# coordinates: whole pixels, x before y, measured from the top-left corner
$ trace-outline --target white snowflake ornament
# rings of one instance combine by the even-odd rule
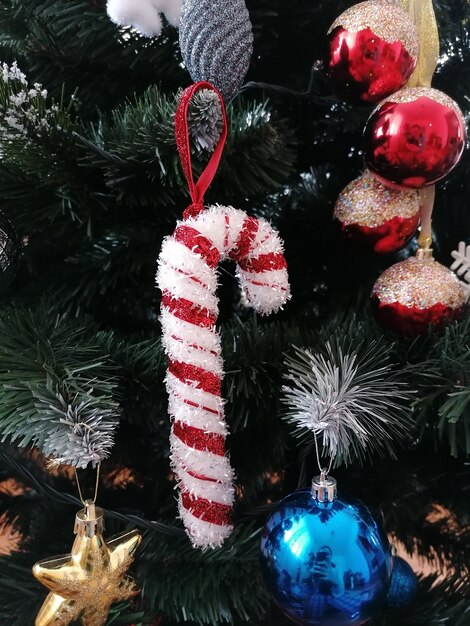
[[[466,245],[465,242],[460,242],[457,250],[453,251],[451,254],[454,259],[454,263],[451,265],[451,269],[460,279],[460,283],[464,290],[468,302],[470,298],[470,245]]]

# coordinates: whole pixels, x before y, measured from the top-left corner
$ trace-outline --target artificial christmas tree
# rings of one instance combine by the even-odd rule
[[[17,550],[0,558],[0,624],[7,626],[32,626],[47,594],[30,571],[35,562],[69,552],[73,517],[81,507],[72,468],[79,472],[83,495],[92,492],[96,465],[101,464],[100,502],[106,522],[106,538],[135,528],[144,536],[130,571],[142,592],[134,597],[109,592],[113,599],[130,597],[111,605],[106,623],[131,626],[222,625],[280,626],[290,623],[272,602],[260,568],[261,529],[285,495],[308,488],[315,473],[316,448],[327,454],[335,440],[334,420],[352,425],[331,467],[343,495],[365,503],[393,546],[422,573],[413,602],[404,608],[395,590],[405,584],[407,601],[413,598],[415,580],[405,568],[399,580],[383,581],[379,595],[390,598],[357,618],[373,617],[373,626],[468,625],[470,605],[467,456],[470,452],[470,320],[452,321],[438,335],[428,330],[416,338],[396,336],[378,326],[370,309],[369,295],[381,272],[416,253],[416,237],[394,255],[373,255],[349,245],[332,218],[340,190],[364,172],[362,133],[373,106],[346,104],[337,98],[322,63],[328,46],[328,28],[353,2],[246,0],[251,25],[242,50],[254,50],[245,84],[235,93],[247,67],[220,67],[210,61],[231,56],[206,52],[197,79],[233,78],[227,95],[228,141],[218,170],[205,201],[233,207],[264,224],[269,221],[284,241],[292,297],[280,312],[265,319],[254,313],[239,285],[233,260],[222,261],[216,295],[224,372],[222,388],[231,464],[236,471],[233,530],[220,549],[194,549],[178,516],[175,488],[178,480],[170,467],[170,423],[165,382],[167,361],[161,335],[162,294],[154,287],[158,253],[190,202],[174,136],[174,118],[181,91],[192,82],[179,48],[179,2],[141,2],[142,14],[123,14],[132,4],[109,2],[117,26],[107,16],[105,0],[5,0],[0,7],[0,209],[18,233],[22,254],[17,274],[0,308],[0,521],[19,534]],[[427,214],[419,244],[433,247],[435,261],[450,268],[453,253],[460,281],[466,282],[466,246],[470,245],[469,153],[465,150],[457,166],[437,186],[432,232]],[[435,0],[442,52],[432,86],[455,101],[468,118],[470,5],[463,0]],[[223,131],[221,107],[209,89],[193,102],[187,117],[195,179],[202,173]],[[295,386],[288,372],[306,371],[301,387],[306,419],[315,418],[315,431],[294,417],[284,402]],[[414,16],[422,43],[423,28],[415,10],[421,2],[393,2]],[[359,437],[372,410],[382,417],[365,440]],[[339,582],[349,591],[363,580],[347,571]],[[354,380],[370,385],[369,393],[356,394]],[[222,45],[215,31],[200,44]],[[326,403],[332,409],[333,423],[321,413]],[[81,623],[94,614],[82,608]],[[400,413],[400,427],[388,417]],[[151,38],[131,29],[136,25]]]

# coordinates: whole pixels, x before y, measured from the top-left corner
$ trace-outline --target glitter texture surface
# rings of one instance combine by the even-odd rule
[[[426,309],[438,304],[455,309],[459,309],[464,305],[465,297],[463,290],[457,278],[450,270],[433,259],[419,259],[415,256],[391,266],[379,277],[372,290],[372,296],[377,297],[381,305],[397,303],[406,307],[420,309]]]
[[[382,2],[375,0],[368,1],[357,4],[348,9],[339,16],[332,25],[328,32],[330,33],[339,26],[351,32],[357,32],[369,28],[377,36],[388,43],[402,42],[406,50],[414,59],[418,59],[419,47],[419,39],[416,27],[409,15],[403,9],[389,2]]]
[[[400,103],[407,103],[416,101],[419,97],[425,97],[453,110],[458,115],[463,119],[462,111],[456,102],[442,91],[429,87],[416,87],[412,88],[406,88],[386,98],[387,102]],[[382,103],[376,108],[380,108],[383,103]]]
[[[189,510],[195,518],[214,524],[221,526],[229,526],[231,523],[231,507],[220,503],[209,501],[203,498],[196,498],[186,491],[181,492],[181,500],[184,507],[188,512]]]
[[[227,136],[228,128],[223,98],[211,83],[202,81],[189,86],[181,94],[175,115],[175,138],[180,159],[184,174],[187,181],[192,202],[186,209],[184,213],[185,217],[195,217],[204,209],[204,195],[213,180],[218,168]],[[192,169],[190,141],[189,139],[190,133],[188,126],[188,116],[192,98],[203,90],[213,92],[219,102],[222,116],[222,127],[220,136],[205,168],[196,183],[194,179]]]
[[[369,172],[365,172],[362,176],[349,183],[339,196],[335,207],[334,216],[344,225],[356,224],[370,228],[375,228],[396,217],[401,218],[410,218],[416,216],[419,212],[420,206],[418,192],[394,190],[386,187],[372,176]]]
[[[225,453],[225,439],[223,435],[216,433],[207,433],[202,429],[197,428],[183,422],[175,421],[173,425],[173,432],[182,442],[198,450],[207,451],[213,454],[224,455]]]
[[[253,50],[253,34],[249,14],[244,0],[184,0],[179,33],[181,50],[185,64],[194,81],[206,80],[213,84],[222,94],[225,100],[229,101],[234,97],[241,86],[249,67]]]
[[[418,586],[418,580],[416,575],[410,565],[402,558],[395,556],[393,563],[393,567],[389,589],[387,595],[387,606],[398,608],[404,608],[411,604],[415,597]]]

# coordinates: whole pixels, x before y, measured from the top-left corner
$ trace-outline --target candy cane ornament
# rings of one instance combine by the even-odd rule
[[[266,220],[252,218],[242,211],[230,207],[214,206],[204,209],[203,196],[217,170],[227,133],[227,122],[222,98],[211,84],[202,82],[189,87],[181,97],[175,121],[177,143],[184,172],[189,186],[192,202],[172,235],[164,240],[158,263],[157,283],[162,293],[161,321],[163,333],[162,343],[168,356],[166,385],[169,396],[169,412],[172,422],[170,438],[172,466],[176,476],[179,490],[179,512],[193,545],[203,549],[220,546],[232,531],[231,512],[234,499],[234,475],[226,450],[225,442],[228,431],[224,416],[224,401],[221,394],[223,367],[220,336],[216,328],[218,305],[216,294],[219,262],[229,258],[236,262],[239,281],[249,303],[259,313],[268,314],[281,308],[290,296],[287,268],[283,253],[283,245],[277,233]],[[224,128],[220,140],[205,170],[197,182],[193,182],[187,123],[187,109],[191,98],[196,91],[202,88],[215,90],[223,108]]]

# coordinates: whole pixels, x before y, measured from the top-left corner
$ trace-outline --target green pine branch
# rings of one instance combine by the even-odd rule
[[[17,307],[1,313],[0,326],[0,433],[3,439],[15,442],[20,446],[33,446],[56,459],[80,467],[97,463],[108,456],[113,443],[113,436],[119,420],[119,411],[116,396],[117,389],[116,372],[103,346],[106,333],[94,332],[76,322],[54,315],[54,311],[44,305],[33,311]]]
[[[408,347],[403,342],[402,347],[405,351],[404,357],[411,363],[407,369],[412,375],[419,391],[414,406],[417,424],[424,431],[430,420],[437,429],[439,440],[448,443],[451,455],[456,456],[461,453],[470,454],[470,319],[468,315],[462,323],[449,325],[441,337],[435,335],[421,340],[416,340]]]

